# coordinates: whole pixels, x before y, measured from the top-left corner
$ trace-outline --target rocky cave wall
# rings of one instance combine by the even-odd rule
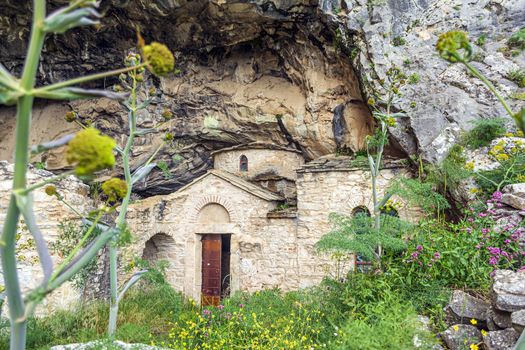
[[[169,131],[175,135],[175,143],[163,148],[158,159],[167,163],[170,173],[157,171],[150,175],[147,182],[138,192],[147,195],[171,192],[212,167],[211,152],[228,146],[255,141],[270,142],[299,149],[307,160],[340,150],[357,151],[363,147],[365,136],[373,130],[370,114],[361,93],[358,78],[349,59],[340,52],[334,34],[314,2],[232,2],[198,1],[176,3],[171,1],[133,2],[103,1],[101,7],[108,12],[98,29],[83,28],[62,36],[52,36],[47,40],[40,72],[40,82],[49,82],[119,66],[127,51],[135,46],[136,36],[134,27],[138,25],[147,41],[156,40],[166,43],[176,54],[179,75],[161,79],[149,76],[144,88],[156,87],[157,92],[150,107],[140,115],[139,124],[145,128],[162,121],[161,112],[167,108],[176,116],[156,133],[147,135],[136,142],[133,166],[139,166],[161,144],[164,133]],[[41,101],[35,111],[34,143],[64,135],[75,130],[75,126],[66,124],[62,119],[66,110],[75,109],[84,120],[91,120],[101,130],[123,141],[126,130],[126,117],[117,103],[105,100],[91,100],[64,104]],[[0,61],[13,71],[20,71],[23,60],[29,13],[19,16],[22,11],[9,1],[0,4],[1,14],[0,37],[6,39],[0,45]],[[2,108],[0,112],[0,159],[10,159],[14,143],[14,108]],[[33,161],[43,161],[50,170],[63,169],[66,165],[59,151]],[[110,79],[102,83],[107,87],[116,82]]]
[[[472,121],[506,115],[497,101],[478,79],[467,74],[461,65],[451,65],[439,58],[434,48],[438,35],[452,29],[467,30],[474,44],[474,66],[487,76],[509,100],[515,110],[524,103],[516,98],[525,92],[508,76],[525,65],[525,52],[512,52],[507,43],[508,38],[525,24],[525,0],[273,0],[153,1],[103,0],[100,7],[106,15],[98,28],[84,28],[48,38],[40,71],[40,81],[53,81],[118,66],[127,50],[135,45],[135,28],[139,27],[147,41],[156,40],[166,43],[177,53],[180,75],[170,79],[149,79],[147,84],[156,86],[159,92],[154,105],[141,118],[142,125],[151,125],[165,105],[177,115],[169,126],[179,141],[177,149],[165,149],[160,156],[170,167],[170,175],[155,171],[140,192],[147,195],[170,192],[211,167],[209,151],[245,142],[262,140],[297,147],[308,160],[341,149],[356,151],[370,129],[369,111],[362,102],[382,90],[378,83],[392,65],[400,66],[406,74],[418,77],[403,89],[403,95],[393,109],[407,113],[391,131],[391,145],[405,155],[420,155],[429,162],[440,162],[462,131],[472,127]],[[22,66],[30,16],[29,5],[12,0],[1,0],[0,5],[0,61],[14,72],[19,72]],[[56,120],[72,106],[79,109],[86,118],[96,119],[98,127],[113,135],[125,130],[125,120],[116,104],[101,100],[64,105],[42,103],[37,113],[41,118],[41,139],[65,132]],[[9,159],[12,147],[13,109],[0,109],[0,159]],[[165,130],[140,141],[135,155],[142,161],[155,147]],[[48,166],[53,169],[62,167],[56,154]],[[50,8],[63,4],[66,0],[50,0]],[[112,85],[115,81],[110,79],[97,84]],[[46,133],[45,123],[53,125]]]

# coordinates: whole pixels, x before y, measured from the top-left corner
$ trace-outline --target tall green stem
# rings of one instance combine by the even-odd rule
[[[1,239],[5,244],[0,250],[11,324],[10,350],[21,350],[25,349],[26,334],[25,307],[23,300],[17,272],[16,251],[16,240],[17,226],[20,214],[14,195],[11,195],[9,206],[5,221]],[[26,174],[29,156],[29,142],[33,97],[26,94],[20,98],[17,104],[15,164],[14,169],[13,191],[22,190],[26,188]],[[45,16],[46,9],[44,0],[33,0],[33,22],[30,43],[24,66],[23,74],[20,83],[21,89],[27,92],[31,90],[35,83],[40,54],[44,43],[44,34],[41,29]]]
[[[116,224],[117,228],[121,229],[125,224],[127,210],[129,203],[132,190],[132,179],[129,161],[131,149],[133,144],[136,131],[137,98],[136,93],[137,86],[134,72],[131,73],[133,80],[133,84],[131,93],[129,127],[129,135],[124,149],[122,154],[123,160],[123,168],[126,184],[127,182],[127,192],[122,202]],[[119,302],[118,297],[118,276],[117,272],[118,264],[118,252],[115,239],[109,244],[110,278],[110,313],[108,327],[108,332],[109,336],[113,336],[117,327],[117,322]]]
[[[489,80],[476,69],[468,62],[466,61],[462,61],[463,64],[467,67],[469,71],[483,82],[491,92],[495,95],[511,118],[515,119],[516,117],[508,105],[499,92]]]

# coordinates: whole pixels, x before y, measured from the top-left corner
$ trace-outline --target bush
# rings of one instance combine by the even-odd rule
[[[488,119],[482,119],[474,121],[474,127],[469,131],[463,135],[462,142],[468,147],[472,149],[489,146],[492,140],[493,140],[504,135],[506,130],[504,120],[500,118],[492,118]]]
[[[409,243],[407,251],[393,260],[392,264],[408,285],[416,283],[423,286],[427,283],[435,283],[454,288],[471,288],[485,290],[490,286],[490,274],[495,269],[519,269],[523,264],[523,258],[519,243],[520,238],[525,232],[524,228],[509,223],[502,227],[498,227],[494,215],[496,211],[485,206],[483,211],[476,211],[471,208],[467,217],[456,224],[441,223],[434,221],[428,221],[419,225]],[[492,206],[499,206],[500,193],[496,193],[488,203]]]

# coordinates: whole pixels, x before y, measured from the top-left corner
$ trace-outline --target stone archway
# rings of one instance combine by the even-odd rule
[[[152,266],[156,266],[159,262],[164,261],[167,263],[166,270],[165,269],[167,280],[172,282],[174,278],[173,271],[174,266],[173,262],[176,257],[176,244],[174,239],[170,236],[164,233],[157,233],[145,242],[142,254],[142,259],[147,261]]]

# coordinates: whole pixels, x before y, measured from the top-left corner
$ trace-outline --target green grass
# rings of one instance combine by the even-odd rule
[[[225,300],[222,308],[212,308],[206,311],[166,285],[148,286],[144,284],[130,292],[121,303],[116,338],[128,343],[153,343],[174,349],[234,348],[239,349],[306,349],[312,346],[329,349],[344,349],[358,341],[366,345],[354,349],[371,349],[378,344],[384,345],[396,342],[391,348],[396,349],[411,343],[415,334],[422,339],[432,339],[430,333],[417,328],[415,308],[386,275],[379,276],[355,274],[346,282],[328,280],[316,287],[294,292],[283,293],[276,289],[252,293],[240,292]],[[58,311],[49,316],[31,319],[29,323],[27,348],[41,350],[55,345],[84,342],[101,339],[103,343],[100,348],[109,348],[105,337],[108,315],[108,306],[102,302],[94,302],[68,311]],[[7,350],[9,337],[7,324],[0,326],[0,350]]]

